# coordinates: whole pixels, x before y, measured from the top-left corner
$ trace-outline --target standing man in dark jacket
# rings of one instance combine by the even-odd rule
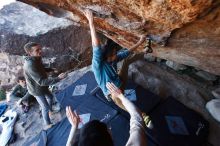
[[[48,91],[48,86],[53,84],[57,82],[66,77],[66,73],[61,73],[58,77],[52,78],[48,77],[45,69],[42,63],[41,56],[42,58],[42,50],[41,45],[33,42],[29,42],[24,46],[25,52],[30,56],[26,56],[23,68],[24,70],[24,74],[26,79],[28,92],[35,97],[39,104],[40,104],[43,118],[46,126],[46,128],[51,128],[52,124],[50,120],[49,114],[52,110],[52,106],[53,96],[49,90]]]

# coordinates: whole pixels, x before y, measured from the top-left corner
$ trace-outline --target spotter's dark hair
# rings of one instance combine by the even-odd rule
[[[90,122],[83,126],[82,130],[81,128],[80,130],[78,142],[78,146],[114,146],[112,138],[109,132],[106,124],[101,122],[97,120],[94,120]]]

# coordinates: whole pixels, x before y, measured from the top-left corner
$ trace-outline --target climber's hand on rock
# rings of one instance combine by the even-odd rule
[[[143,43],[145,41],[146,37],[146,35],[141,35],[140,38],[139,42]]]
[[[93,14],[91,10],[87,9],[86,8],[84,12],[83,12],[86,17],[88,20],[88,21],[92,21],[93,19]]]

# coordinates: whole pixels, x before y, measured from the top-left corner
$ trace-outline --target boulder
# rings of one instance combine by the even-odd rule
[[[0,28],[1,26],[0,33],[0,51],[8,53],[12,55],[24,55],[25,53],[23,47],[27,42],[32,41],[40,43],[44,48],[44,52],[45,57],[56,57],[61,55],[59,54],[72,55],[76,52],[80,53],[84,52],[87,48],[91,46],[90,36],[87,30],[74,25],[73,26],[73,22],[65,19],[50,16],[43,12],[35,8],[23,3],[19,2],[15,2],[5,6],[0,11]]]
[[[3,89],[8,89],[12,87],[15,82],[16,77],[20,75],[22,75],[23,71],[22,68],[23,64],[23,60],[22,56],[16,55],[10,55],[7,53],[0,53],[0,77],[1,85],[5,88]]]
[[[216,89],[211,92],[214,97],[220,99],[220,88],[218,88]]]
[[[144,59],[150,62],[152,62],[156,61],[156,57],[155,57],[150,54],[145,54],[144,57]]]
[[[129,66],[129,77],[136,83],[158,95],[159,95],[164,98],[171,96],[179,100],[183,103],[189,107],[201,112],[201,110],[205,113],[202,107],[204,107],[206,102],[213,98],[208,88],[207,90],[203,85],[204,84],[199,84],[197,81],[190,77],[179,74],[172,70],[160,67],[162,66],[160,65],[155,63],[151,63],[141,60],[138,61],[133,63]],[[192,101],[193,105],[189,103]]]
[[[205,80],[209,81],[213,81],[217,80],[217,77],[214,75],[204,71],[199,71],[195,73],[197,74],[196,75],[204,79]]]
[[[156,62],[160,63],[161,61],[162,63],[162,59],[160,58],[156,58]]]
[[[15,79],[18,75],[22,75],[23,60],[22,56],[26,54],[23,47],[27,42],[32,41],[39,43],[43,46],[43,58],[44,62],[50,64],[50,67],[55,68],[59,71],[65,71],[71,69],[76,66],[80,67],[90,64],[91,50],[91,44],[90,35],[87,30],[82,28],[78,26],[73,25],[73,22],[62,18],[58,18],[50,16],[43,12],[31,6],[24,3],[19,2],[15,2],[10,4],[3,7],[0,11],[0,74],[0,78],[2,85],[6,90],[10,88],[15,84]]]
[[[214,119],[216,119],[219,123],[220,121],[220,99],[214,99],[210,101],[206,104],[206,109],[207,109]]]
[[[86,8],[87,8],[93,11],[95,16],[94,22],[97,30],[115,41],[122,46],[128,48],[133,45],[138,41],[140,35],[146,35],[153,40],[153,56],[167,60],[171,60],[180,64],[197,67],[208,72],[218,75],[220,75],[220,61],[219,57],[220,53],[220,40],[219,36],[220,32],[220,14],[219,16],[220,8],[220,0],[165,0],[138,0],[140,1],[132,0],[114,0],[116,1],[102,0],[91,1],[83,0],[76,0],[72,1],[68,0],[19,0],[21,1],[30,4],[47,13],[58,17],[62,17],[73,21],[82,26],[88,26],[88,23],[82,12]],[[137,51],[143,49],[144,44],[138,48]]]
[[[185,70],[187,67],[187,66],[173,62],[174,61],[168,61],[170,60],[166,61],[166,65],[171,68],[177,71],[181,70]]]

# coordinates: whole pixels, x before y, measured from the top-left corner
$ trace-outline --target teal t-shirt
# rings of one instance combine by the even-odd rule
[[[94,73],[95,77],[96,80],[98,84],[102,90],[105,96],[107,96],[109,93],[107,88],[106,87],[106,83],[108,82],[112,82],[118,87],[122,86],[121,85],[121,82],[117,73],[112,64],[105,61],[104,58],[104,51],[100,46],[97,46],[93,47],[93,52],[92,65],[92,69]]]

